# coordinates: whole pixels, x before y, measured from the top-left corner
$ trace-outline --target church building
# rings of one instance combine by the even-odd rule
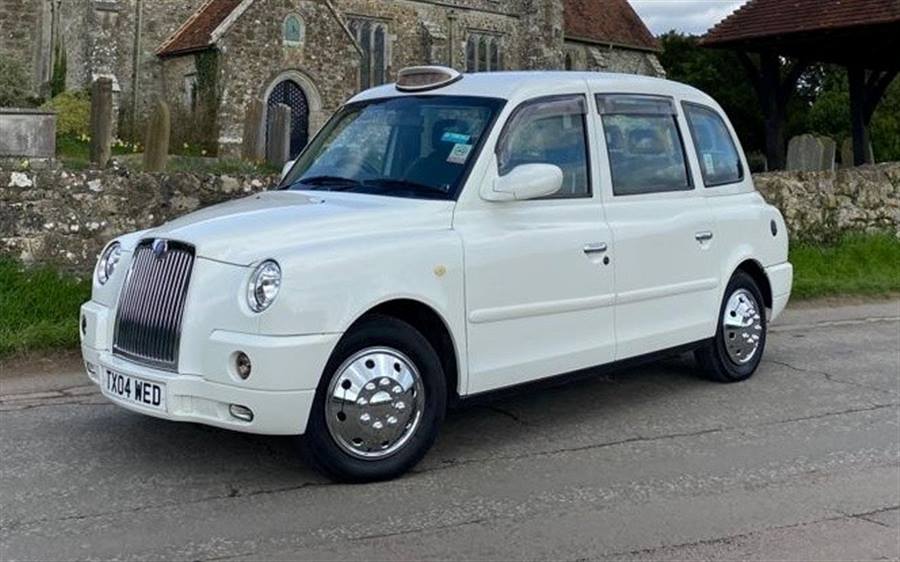
[[[568,69],[634,73],[659,76],[664,74],[656,56],[660,46],[626,0],[0,0],[0,56],[18,56],[30,67],[35,94],[44,94],[51,77],[64,56],[67,88],[86,88],[98,77],[112,78],[120,128],[127,122],[141,124],[155,99],[163,99],[173,108],[173,130],[180,126],[213,136],[211,141],[220,154],[235,155],[240,152],[247,108],[254,99],[262,100],[264,109],[283,102],[292,108],[291,153],[296,154],[339,104],[362,89],[392,81],[402,67],[425,64],[446,65],[468,73],[524,69]]]

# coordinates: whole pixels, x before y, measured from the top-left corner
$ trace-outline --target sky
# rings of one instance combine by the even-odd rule
[[[700,35],[747,1],[745,0],[628,0],[654,34],[658,35],[673,29],[684,33]]]

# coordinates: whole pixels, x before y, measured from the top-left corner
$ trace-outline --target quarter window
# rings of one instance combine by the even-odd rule
[[[556,96],[534,100],[518,107],[509,121],[498,144],[498,172],[502,177],[519,165],[533,163],[543,163],[557,165],[563,172],[563,184],[560,190],[547,198],[564,198],[589,197],[591,193],[588,166],[588,154],[586,137],[585,112],[586,105],[584,97],[580,96]]]
[[[740,182],[743,178],[743,168],[733,139],[724,121],[716,111],[710,108],[696,104],[685,102],[683,105],[698,158],[705,187],[711,187]]]
[[[614,196],[688,190],[692,188],[689,177],[681,135],[677,123],[674,101],[667,97],[635,95],[598,95],[597,102],[602,119],[611,171]]]

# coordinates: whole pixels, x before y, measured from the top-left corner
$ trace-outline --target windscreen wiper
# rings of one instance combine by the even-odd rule
[[[325,175],[315,176],[301,178],[287,185],[284,189],[289,189],[298,185],[311,186],[312,189],[323,189],[331,191],[340,191],[347,190],[364,185],[358,180],[341,176]]]

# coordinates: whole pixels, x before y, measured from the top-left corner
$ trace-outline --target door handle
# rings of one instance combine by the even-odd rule
[[[711,231],[700,231],[695,234],[695,239],[699,242],[706,242],[712,240],[714,235]]]
[[[606,243],[599,242],[601,243],[590,243],[586,244],[583,248],[583,252],[588,255],[606,252],[608,247]]]

